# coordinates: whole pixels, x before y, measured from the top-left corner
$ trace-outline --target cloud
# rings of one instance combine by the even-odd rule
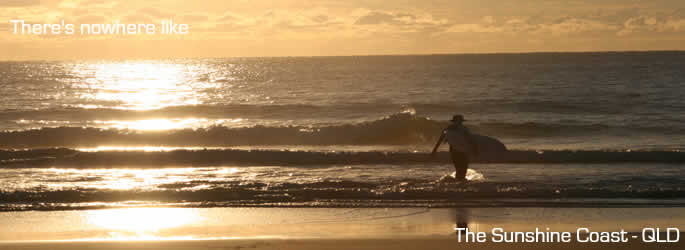
[[[39,0],[3,0],[1,1],[0,2],[0,7],[26,7],[39,4],[42,2]]]
[[[503,30],[502,28],[480,24],[455,24],[457,25],[453,25],[446,30],[447,32],[460,33],[491,33],[502,32]]]
[[[225,13],[219,16],[214,20],[217,22],[229,22],[236,21],[241,19],[241,17],[233,13],[229,12],[225,12]]]
[[[401,11],[397,12],[387,11],[371,11],[364,9],[360,9],[346,17],[355,20],[350,23],[350,29],[360,35],[364,35],[369,36],[374,35],[378,36],[387,35],[399,35],[411,33],[430,35],[431,34],[442,32],[450,25],[447,19],[438,19],[426,12],[418,12]]]
[[[191,34],[182,37],[160,36],[117,38],[91,37],[85,39],[75,36],[63,38],[73,43],[93,44],[93,48],[112,48],[137,44],[153,49],[172,42],[187,51],[197,49],[203,53],[210,44],[216,48],[211,55],[226,48],[233,48],[237,54],[278,55],[397,53],[435,53],[509,51],[570,50],[622,49],[683,48],[678,44],[685,36],[685,0],[633,1],[604,0],[600,1],[477,0],[373,1],[354,0],[344,1],[283,0],[279,1],[261,0],[207,0],[198,5],[197,1],[75,0],[0,0],[0,17],[43,23],[57,23],[63,19],[70,23],[110,23],[118,19],[122,23],[159,23],[162,19],[173,18],[175,22],[191,24]],[[34,36],[15,36],[5,31],[0,38],[14,42],[25,38],[28,45],[52,49],[56,41]],[[145,43],[154,39],[165,40],[165,43]],[[12,29],[6,24],[0,24],[0,30]],[[74,46],[75,50],[69,52],[80,52],[83,46]],[[10,51],[17,55],[24,56],[18,51]]]
[[[102,16],[92,15],[86,15],[78,18],[77,23],[82,24],[94,24],[103,23],[107,20]]]
[[[129,12],[122,17],[121,21],[127,23],[156,23],[162,19],[171,17],[176,16],[154,8],[142,8]]]
[[[615,31],[619,29],[619,27],[596,20],[585,19],[581,18],[570,17],[566,17],[555,21],[556,22],[538,24],[535,30],[532,31],[532,33],[538,33],[558,35],[567,34],[572,34],[587,33],[600,32]]]
[[[622,36],[650,33],[676,33],[685,31],[685,19],[679,15],[674,15],[666,17],[646,16],[638,16],[627,19],[623,24],[622,28],[617,33],[617,35]]]
[[[303,12],[299,13],[281,13],[274,17],[274,27],[280,29],[285,29],[289,31],[332,31],[333,27],[337,26],[342,23],[335,20],[335,18],[319,12]]]
[[[310,18],[315,22],[320,23],[324,23],[329,20],[331,19],[328,16],[324,15],[318,15]]]
[[[515,17],[505,18],[499,21],[492,17],[486,16],[477,22],[471,23],[466,23],[452,24],[445,32],[462,33],[498,33],[519,34],[542,35],[564,35],[579,34],[599,32],[615,31],[619,29],[619,26],[607,23],[597,20],[575,17],[544,18],[522,17]]]
[[[275,37],[282,35],[305,37],[331,32],[338,32],[343,29],[344,20],[334,16],[328,15],[328,11],[320,9],[313,9],[304,11],[283,11],[273,10],[250,16],[243,16],[228,12],[216,16],[209,19],[210,24],[206,31],[230,34],[237,34],[255,36]]]
[[[664,30],[672,31],[676,32],[685,31],[685,18],[683,19],[677,19],[673,18],[666,21],[660,27]]]
[[[172,19],[177,20],[183,22],[189,23],[206,22],[210,19],[209,18],[207,15],[201,14],[187,14],[179,17],[175,17]]]
[[[148,7],[146,8],[138,9],[137,12],[138,13],[142,15],[146,15],[147,16],[160,18],[167,17],[169,14],[162,11],[158,9]]]
[[[465,23],[451,24],[445,31],[449,33],[494,33],[503,32],[507,30],[502,26],[496,25],[496,20],[491,16],[486,16],[477,22],[471,23]],[[505,25],[514,25],[522,21],[517,19],[513,19]]]
[[[371,11],[359,17],[358,17],[354,23],[356,25],[380,25],[382,24],[398,26],[405,26],[428,25],[426,26],[435,25],[440,25],[446,23],[446,20],[435,20],[431,15],[425,14],[414,14],[406,12],[389,12],[375,11]]]
[[[379,12],[372,12],[359,18],[354,24],[359,25],[370,25],[379,24],[394,23],[398,23],[396,19],[395,21],[395,16],[390,14]]]

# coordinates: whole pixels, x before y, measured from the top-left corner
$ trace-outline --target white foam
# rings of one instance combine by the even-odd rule
[[[484,181],[485,179],[483,174],[476,171],[477,170],[472,169],[468,169],[466,174],[465,179],[469,181]],[[455,173],[456,175],[456,172]]]
[[[478,181],[484,181],[485,179],[484,175],[481,173],[473,169],[468,169],[465,178],[466,180],[471,182]],[[452,172],[451,174],[443,176],[437,181],[441,183],[446,182],[455,182],[456,180],[456,172]]]

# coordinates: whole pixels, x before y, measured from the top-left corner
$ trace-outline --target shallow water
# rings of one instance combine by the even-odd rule
[[[448,177],[453,173],[452,165],[444,164],[406,165],[347,165],[294,167],[278,166],[246,167],[242,166],[92,169],[50,168],[17,168],[0,170],[0,196],[4,202],[0,207],[4,211],[39,210],[65,210],[114,207],[164,206],[187,207],[264,206],[286,207],[291,206],[324,207],[422,207],[505,206],[569,206],[576,207],[591,206],[685,206],[685,190],[682,166],[674,164],[625,164],[476,164],[468,171],[466,183],[456,183]]]

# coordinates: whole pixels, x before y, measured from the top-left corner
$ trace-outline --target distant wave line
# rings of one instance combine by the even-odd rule
[[[212,126],[207,128],[153,131],[106,129],[87,127],[60,127],[0,132],[0,148],[76,147],[90,147],[108,145],[182,146],[180,147],[207,146],[284,145],[409,145],[430,144],[434,142],[442,129],[447,126],[447,121],[438,121],[408,113],[398,113],[377,120],[366,122],[325,126],[257,126],[232,128],[221,126]],[[657,135],[671,134],[678,135],[685,134],[682,128],[643,127],[619,127],[600,124],[550,124],[530,122],[526,123],[487,123],[468,125],[474,132],[500,138],[546,138],[603,135],[612,133],[621,134],[635,130],[641,134],[650,133]]]

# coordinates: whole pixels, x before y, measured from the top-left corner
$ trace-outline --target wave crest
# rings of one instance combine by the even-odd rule
[[[159,131],[149,131],[106,129],[83,127],[47,127],[29,130],[0,132],[0,147],[9,148],[70,147],[89,147],[111,145],[177,146],[181,147],[275,145],[420,145],[433,143],[448,123],[444,121],[438,121],[415,115],[412,110],[392,115],[373,121],[350,124],[323,126],[259,126],[232,128],[221,126],[214,126],[206,128]],[[680,133],[680,131],[668,131],[658,128],[624,128],[598,124],[547,124],[531,123],[486,123],[469,125],[473,132],[502,138],[563,137],[606,134],[612,131],[620,131],[636,129],[658,133]]]
[[[232,128],[220,126],[215,126],[207,128],[164,131],[143,131],[72,127],[45,128],[20,131],[8,131],[0,133],[0,147],[83,147],[103,145],[156,145],[179,146],[226,146],[249,145],[372,145],[376,144],[391,145],[421,144],[436,140],[442,128],[447,124],[443,122],[438,122],[408,113],[400,113],[370,122],[323,127],[303,126],[270,127],[258,125],[252,127]]]

